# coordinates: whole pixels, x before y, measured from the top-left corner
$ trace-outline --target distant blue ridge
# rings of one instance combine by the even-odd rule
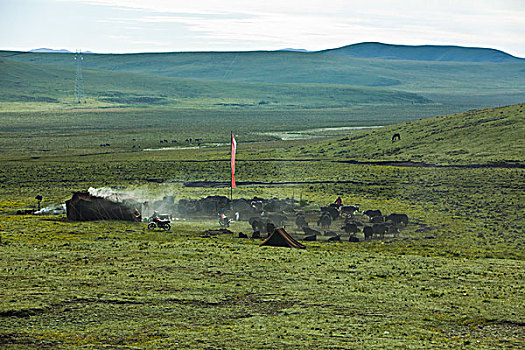
[[[377,42],[366,42],[341,47],[339,48],[317,51],[317,53],[339,56],[344,56],[356,58],[361,58],[422,61],[478,62],[495,63],[524,62],[525,59],[516,57],[502,51],[488,48],[430,45],[415,46],[386,44]]]

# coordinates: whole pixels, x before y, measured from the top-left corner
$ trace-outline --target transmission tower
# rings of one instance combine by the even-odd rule
[[[82,51],[76,51],[75,55],[76,67],[77,67],[76,71],[75,88],[75,92],[78,103],[82,103],[82,99],[85,104],[86,101],[84,97],[84,88],[82,72],[82,66],[83,56],[81,52]]]

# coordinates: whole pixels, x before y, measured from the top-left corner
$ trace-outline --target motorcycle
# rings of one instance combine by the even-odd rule
[[[170,220],[162,220],[158,218],[153,218],[150,220],[152,220],[148,225],[148,229],[153,230],[157,227],[165,230],[168,231],[171,229],[170,222]]]

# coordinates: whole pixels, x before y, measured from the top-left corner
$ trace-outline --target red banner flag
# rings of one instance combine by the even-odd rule
[[[235,165],[236,145],[236,141],[232,131],[231,136],[231,188],[236,188],[235,175]]]

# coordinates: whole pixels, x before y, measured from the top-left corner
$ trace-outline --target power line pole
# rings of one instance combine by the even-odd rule
[[[82,68],[83,55],[82,55],[81,51],[76,51],[75,58],[77,69],[76,68],[75,89],[75,93],[78,103],[81,103],[83,99],[84,99],[84,103],[86,102],[84,98],[84,85],[83,83]]]

